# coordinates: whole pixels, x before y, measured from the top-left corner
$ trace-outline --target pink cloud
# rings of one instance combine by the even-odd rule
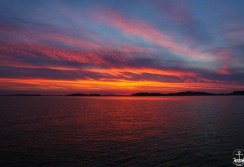
[[[216,57],[218,57],[220,64],[216,71],[215,72],[219,74],[226,75],[228,75],[232,73],[229,70],[231,59],[233,56],[233,55],[232,51],[225,48],[221,49],[218,49],[214,50],[213,54],[214,52],[216,55]]]
[[[197,58],[203,60],[210,61],[214,59],[212,55],[210,55],[194,50],[191,48],[182,43],[178,43],[169,35],[161,30],[159,30],[145,22],[137,20],[129,19],[126,18],[121,15],[117,12],[113,10],[102,7],[98,8],[104,14],[91,13],[92,17],[94,18],[97,23],[109,25],[116,28],[126,35],[139,37],[146,41],[163,48],[179,56]]]

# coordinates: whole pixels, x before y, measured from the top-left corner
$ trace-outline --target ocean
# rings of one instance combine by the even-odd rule
[[[0,99],[0,167],[17,166],[45,166],[49,167],[112,166],[158,166],[167,167],[171,166],[180,167],[229,167],[233,166],[233,158],[236,157],[233,153],[236,149],[244,149],[244,96],[225,96],[147,97],[114,96],[102,97],[77,97],[55,96],[22,97],[18,96],[2,96]]]

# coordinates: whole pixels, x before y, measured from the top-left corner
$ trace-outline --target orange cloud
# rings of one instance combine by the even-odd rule
[[[1,88],[4,90],[27,90],[50,91],[56,91],[54,90],[71,92],[72,91],[81,92],[85,91],[86,92],[98,92],[106,90],[110,92],[118,92],[128,94],[144,90],[145,91],[170,92],[190,90],[216,91],[236,89],[243,89],[244,87],[243,85],[239,85],[234,83],[230,85],[218,83],[173,83],[150,81],[140,81],[118,80],[105,80],[101,81],[88,79],[86,80],[58,80],[35,78],[37,79],[21,78],[0,78]]]
[[[197,74],[192,72],[185,72],[169,70],[161,70],[149,68],[115,68],[103,69],[95,68],[91,69],[92,68],[83,70],[91,72],[102,73],[109,74],[113,76],[124,76],[128,77],[123,73],[141,74],[145,73],[149,74],[153,74],[166,75],[171,76],[184,77],[188,76],[189,77],[193,77],[197,76]]]

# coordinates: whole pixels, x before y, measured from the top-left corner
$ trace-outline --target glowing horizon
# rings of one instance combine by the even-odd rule
[[[145,0],[132,2],[128,1],[103,0],[98,2],[86,1],[47,1],[35,2],[27,0],[10,2],[3,0],[0,5],[0,94],[5,94],[9,92],[22,92],[35,93],[44,92],[44,94],[81,93],[126,94],[145,91],[165,93],[183,91],[227,92],[244,89],[244,25],[242,21],[244,18],[243,1],[234,1],[226,0],[216,3],[209,0],[203,1],[188,0],[164,1],[157,0],[149,1]]]

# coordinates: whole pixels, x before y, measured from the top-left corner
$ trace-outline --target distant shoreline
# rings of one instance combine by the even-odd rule
[[[144,92],[136,93],[135,93],[130,96],[222,96],[239,95],[244,95],[244,91],[234,91],[231,93],[214,93],[202,92],[186,91],[184,92],[168,93],[167,94],[157,93]]]
[[[201,92],[189,91],[184,91],[186,92],[167,93],[149,92],[142,92],[134,93],[130,95],[125,95],[107,94],[99,94],[95,93],[91,94],[78,93],[61,95],[51,95],[33,94],[18,94],[0,95],[1,96],[75,96],[92,97],[96,97],[103,96],[101,97],[118,96],[242,96],[244,95],[244,91],[234,91],[231,93],[215,93]]]

